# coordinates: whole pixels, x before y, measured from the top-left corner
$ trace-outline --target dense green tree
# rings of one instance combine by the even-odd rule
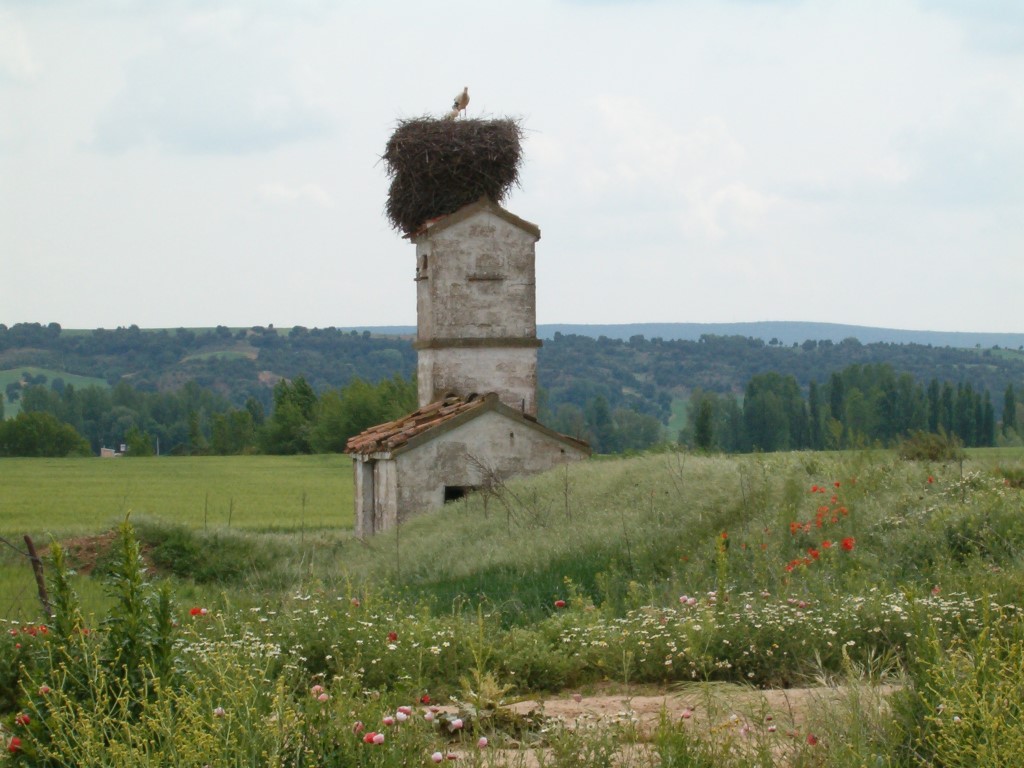
[[[994,446],[996,439],[996,426],[995,413],[989,392],[986,390],[984,393],[981,406],[981,416],[979,420],[979,425],[978,446]]]
[[[617,408],[613,413],[613,418],[617,440],[617,451],[641,451],[663,442],[664,428],[660,421],[652,415],[625,408]]]
[[[822,450],[825,444],[823,415],[821,408],[821,396],[817,381],[811,381],[808,390],[808,419],[809,447],[815,450]]]
[[[233,409],[225,413],[215,414],[211,417],[211,448],[214,453],[221,455],[234,455],[255,452],[257,443],[256,430],[251,411],[244,409]]]
[[[372,426],[390,421],[414,410],[417,402],[415,392],[410,384],[406,383],[400,395],[394,387],[398,382],[388,381],[375,385],[357,378],[340,390],[331,390],[324,393],[318,402],[312,440],[313,448],[319,452],[342,452],[349,438]]]
[[[956,427],[955,410],[955,395],[951,382],[947,381],[943,383],[940,399],[940,411],[939,428],[949,433],[953,433]]]
[[[829,394],[830,414],[833,419],[840,420],[845,416],[845,394],[844,390],[843,379],[839,372],[836,372],[831,375],[828,388]]]
[[[939,382],[937,378],[932,378],[928,386],[927,394],[928,412],[928,428],[931,433],[938,434],[941,421],[941,392]]]
[[[291,454],[308,453],[312,452],[311,437],[313,417],[317,399],[316,395],[304,377],[300,376],[292,382],[283,379],[274,386],[274,409],[262,432],[261,443],[264,452],[274,454]]]
[[[1017,420],[1016,399],[1013,384],[1011,383],[1007,385],[1004,397],[1002,413],[1002,431],[1004,435],[1008,435],[1012,431],[1016,432],[1017,424]]]
[[[785,450],[806,447],[807,425],[805,405],[797,383],[794,377],[771,372],[753,377],[747,385],[744,398],[743,415],[747,441],[751,448],[766,451]]]
[[[127,450],[125,455],[131,457],[142,457],[153,456],[155,452],[154,442],[152,436],[135,425],[131,425],[126,432],[125,437],[125,442]]]
[[[63,424],[51,414],[42,412],[22,412],[12,419],[0,421],[0,456],[45,457],[90,456],[89,446],[86,440],[67,424]]]
[[[588,441],[595,452],[602,453],[616,453],[619,449],[619,440],[608,402],[603,396],[598,396],[589,403],[584,411],[588,430]]]
[[[711,450],[714,445],[714,427],[715,403],[710,395],[705,395],[697,400],[694,418],[693,434],[695,447],[705,451]]]

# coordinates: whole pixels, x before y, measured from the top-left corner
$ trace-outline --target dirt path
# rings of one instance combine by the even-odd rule
[[[733,684],[696,684],[670,688],[640,687],[627,691],[620,687],[605,686],[578,693],[569,692],[542,699],[523,700],[508,706],[517,715],[538,715],[561,723],[568,729],[596,729],[626,727],[635,728],[636,743],[622,746],[643,764],[649,764],[649,741],[663,716],[681,724],[697,738],[749,740],[772,744],[771,750],[783,765],[789,762],[786,758],[815,738],[815,729],[829,719],[829,712],[841,712],[848,717],[851,710],[870,708],[884,711],[887,698],[897,687],[889,685],[862,686],[855,689],[825,686],[779,690],[760,690]],[[536,753],[526,749],[511,749],[499,762],[523,768],[533,768],[541,764]],[[627,758],[623,764],[634,762]]]

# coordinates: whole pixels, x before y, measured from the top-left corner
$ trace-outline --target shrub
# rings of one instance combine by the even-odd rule
[[[960,461],[964,456],[960,440],[954,435],[948,436],[944,433],[932,433],[918,430],[913,432],[898,443],[896,448],[898,455],[905,460],[946,461]]]

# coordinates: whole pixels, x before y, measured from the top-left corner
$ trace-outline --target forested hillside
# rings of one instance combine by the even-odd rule
[[[565,433],[591,440],[597,450],[610,452],[643,448],[665,439],[677,439],[680,416],[688,404],[711,403],[718,428],[712,444],[730,450],[887,442],[909,428],[956,430],[951,416],[937,421],[936,396],[972,414],[971,424],[960,418],[963,442],[983,445],[1004,428],[1005,395],[1024,388],[1024,354],[1020,350],[938,347],[923,345],[809,339],[791,346],[738,336],[702,336],[698,341],[654,339],[636,335],[626,340],[556,333],[538,352],[542,420]],[[8,418],[20,410],[49,412],[86,435],[95,450],[99,442],[124,441],[130,426],[161,439],[164,450],[192,450],[192,439],[213,443],[215,422],[232,413],[242,434],[245,410],[256,421],[272,417],[282,398],[281,387],[300,378],[316,400],[332,390],[336,398],[351,385],[392,386],[415,375],[415,354],[409,338],[334,329],[276,328],[143,330],[134,326],[112,330],[64,331],[58,324],[0,326],[0,374],[5,376],[3,405]],[[818,408],[819,422],[790,425],[786,439],[758,437],[750,420],[743,426],[743,408],[752,382],[764,389],[766,374],[775,374],[768,399],[800,400],[803,414]],[[72,417],[88,391],[93,411],[108,409],[90,433]],[[96,377],[114,388],[103,397],[96,387],[68,387],[72,376]],[[899,399],[909,416],[896,422],[884,412]],[[380,394],[395,407],[408,401],[409,392]],[[685,439],[695,441],[695,409],[691,408]],[[240,440],[220,440],[220,448],[233,453]],[[308,433],[298,449],[310,450],[316,443]],[[71,417],[61,416],[58,403],[62,397]],[[828,423],[820,402],[829,402]],[[330,442],[321,428],[320,447]],[[838,382],[849,384],[839,397]],[[665,431],[675,413],[674,429]]]

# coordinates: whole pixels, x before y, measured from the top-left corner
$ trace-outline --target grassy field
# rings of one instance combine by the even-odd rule
[[[108,530],[129,514],[200,528],[269,531],[296,531],[302,528],[344,530],[352,528],[352,486],[351,459],[341,455],[314,456],[166,457],[103,459],[0,459],[0,534],[7,537],[28,534],[38,537],[77,535]]]
[[[0,635],[0,715],[24,712],[23,749],[52,749],[61,764],[375,765],[381,768],[438,763],[450,751],[475,765],[533,765],[558,766],[726,766],[730,768],[822,766],[1018,765],[1024,726],[1019,694],[1024,685],[1024,449],[970,450],[965,461],[908,462],[887,451],[711,456],[674,452],[592,460],[477,494],[361,543],[340,526],[308,532],[267,512],[230,528],[188,517],[188,528],[140,523],[135,532],[152,571],[133,573],[137,552],[119,542],[97,571],[119,574],[82,624],[54,622],[43,639],[20,627]],[[826,702],[795,724],[784,709],[723,712],[710,719],[675,717],[644,731],[625,719],[579,729],[499,718],[493,703],[537,694],[560,698],[613,683],[628,692],[655,684],[663,691],[816,687]],[[342,457],[265,459],[265,475],[340,474],[349,482]],[[258,459],[228,459],[208,482],[227,486],[231,466],[251,484]],[[103,512],[58,530],[103,530],[121,516]],[[163,604],[145,581],[170,573],[176,605]],[[122,668],[161,680],[160,685],[106,685]],[[78,574],[63,588],[93,600],[101,579]],[[459,727],[444,712],[429,721],[420,705],[428,698],[459,708]],[[152,459],[131,472],[176,465],[179,459]],[[52,660],[66,658],[81,667],[72,676]],[[31,598],[31,579],[23,563],[20,589]],[[0,581],[0,617],[12,590]],[[110,650],[123,647],[144,656],[126,660]],[[95,718],[79,702],[104,701]],[[146,515],[160,518],[167,501],[156,501]],[[53,642],[66,656],[43,653]],[[97,487],[119,486],[108,474]],[[7,464],[0,463],[6,499]],[[115,708],[125,717],[102,719]],[[72,725],[89,717],[89,730]]]
[[[347,536],[353,523],[351,459],[340,455],[314,456],[166,457],[123,459],[0,459],[0,536],[23,551],[23,535],[30,535],[42,551],[51,540],[81,539],[112,530],[129,515],[131,520],[151,527],[180,525],[223,541],[223,534],[258,536],[269,542],[281,540],[284,551],[267,553],[267,545],[260,549],[283,570],[310,557],[310,552],[324,541]],[[25,620],[38,613],[34,582],[26,561],[9,546],[0,546],[0,618]],[[79,589],[91,610],[102,605],[100,582],[89,578],[80,580]],[[199,593],[217,592],[218,586],[199,587]],[[251,557],[246,567],[256,570]]]

